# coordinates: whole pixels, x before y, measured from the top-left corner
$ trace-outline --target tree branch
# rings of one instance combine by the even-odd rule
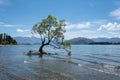
[[[48,44],[51,46],[57,49],[62,49],[68,52],[71,51],[67,49],[67,48],[55,45],[51,44]]]
[[[54,47],[55,48],[60,49],[60,47],[50,44],[50,46]]]

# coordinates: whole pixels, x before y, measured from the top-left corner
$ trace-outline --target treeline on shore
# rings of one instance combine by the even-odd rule
[[[1,33],[3,34],[0,34],[0,45],[16,45],[17,43],[18,42],[9,35],[5,33]]]
[[[113,43],[111,42],[93,42],[88,44],[93,45],[95,44],[96,46],[97,44],[100,45],[120,45],[120,42]]]

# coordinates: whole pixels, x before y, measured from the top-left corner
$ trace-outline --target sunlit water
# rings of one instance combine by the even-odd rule
[[[51,71],[52,69],[53,73],[60,73],[61,77],[63,74],[65,77],[69,77],[68,80],[72,79],[70,75],[72,75],[76,78],[74,79],[79,79],[80,74],[81,73],[77,70],[82,68],[85,69],[105,74],[111,75],[115,77],[115,76],[117,77],[116,80],[120,78],[120,45],[72,45],[72,56],[70,57],[68,57],[64,50],[58,50],[53,48],[47,47],[43,48],[48,52],[53,53],[58,53],[58,55],[45,56],[44,55],[42,59],[37,56],[34,56],[30,57],[23,55],[30,50],[38,50],[39,46],[40,45],[18,45],[14,46],[4,46],[0,47],[0,70],[2,71],[3,67],[6,71],[7,70],[10,72],[15,72],[13,73],[19,75],[19,77],[24,77],[22,78],[29,79],[30,77],[25,77],[33,74],[40,74],[40,72],[34,71],[40,68],[40,66],[45,66],[44,69],[48,71]],[[35,76],[31,76],[31,79],[32,80],[37,80],[37,78]],[[4,80],[4,76],[0,75],[0,78],[1,76]],[[115,80],[111,78],[107,80]],[[83,72],[88,72],[84,70],[83,70]],[[90,80],[94,80],[92,77]],[[75,65],[74,67],[70,65]],[[52,80],[52,78],[50,75],[51,79],[49,80]],[[69,74],[69,75],[67,74],[68,72]],[[101,74],[100,78],[102,76]],[[44,71],[43,68],[42,70]],[[26,75],[23,74],[25,73]],[[66,63],[67,61],[67,65]],[[69,64],[69,68],[68,66]],[[48,73],[50,72],[46,72]],[[65,80],[67,80],[66,78]],[[32,65],[29,65],[30,64]],[[38,79],[39,80],[39,77]]]

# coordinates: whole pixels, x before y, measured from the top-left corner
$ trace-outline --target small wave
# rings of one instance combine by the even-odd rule
[[[102,56],[106,57],[104,56],[111,57],[120,58],[120,55],[119,54],[117,55],[105,54],[92,54],[98,56]],[[85,56],[86,56],[86,55],[85,54]]]
[[[24,63],[32,63],[30,62],[25,60]]]
[[[116,73],[113,71],[115,69],[115,66],[112,65],[104,65],[105,68],[102,69],[97,69],[97,68],[90,67],[85,65],[82,65],[78,63],[78,65],[79,67],[82,67],[99,72],[107,74],[114,75],[120,77],[120,74]],[[104,69],[107,68],[107,69]],[[110,70],[113,69],[113,70]],[[108,68],[109,68],[109,69]],[[111,69],[110,68],[111,68]]]
[[[100,69],[92,67],[91,67],[87,65],[88,66],[84,65],[80,64],[81,63],[77,63],[76,62],[77,66],[86,68],[92,70],[103,73],[112,75],[120,77],[120,71],[118,74],[116,71],[117,68],[117,71],[120,70],[120,66],[117,66],[103,63],[97,63],[100,64],[102,68],[98,68]],[[74,63],[75,63],[75,62],[74,61]]]
[[[82,65],[80,64],[77,65],[80,67],[82,67]]]
[[[98,72],[106,73],[107,74],[118,76],[120,77],[120,72],[119,73],[118,72],[116,72],[116,67],[118,67],[118,69],[119,69],[120,66],[110,65],[111,64],[99,63],[101,65],[102,68],[98,69],[93,67],[89,67],[89,66],[83,66],[89,69],[91,69],[91,70],[98,71]],[[118,70],[117,71],[118,71]]]
[[[89,68],[89,69],[100,72],[108,74],[113,75],[120,77],[120,74],[114,72],[103,70],[105,69],[99,69],[93,68]]]
[[[108,61],[118,63],[120,63],[120,61],[119,61],[112,59],[99,57],[88,55],[85,57],[95,58],[96,59]]]

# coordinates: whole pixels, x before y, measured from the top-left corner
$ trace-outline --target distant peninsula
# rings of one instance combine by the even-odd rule
[[[18,42],[9,35],[5,33],[1,33],[3,34],[0,34],[0,45],[16,45],[17,43]]]
[[[77,37],[79,38],[74,38],[69,40],[67,40],[71,42],[71,44],[76,45],[84,44],[91,45],[120,45],[120,38],[92,38],[92,39],[81,37]]]

